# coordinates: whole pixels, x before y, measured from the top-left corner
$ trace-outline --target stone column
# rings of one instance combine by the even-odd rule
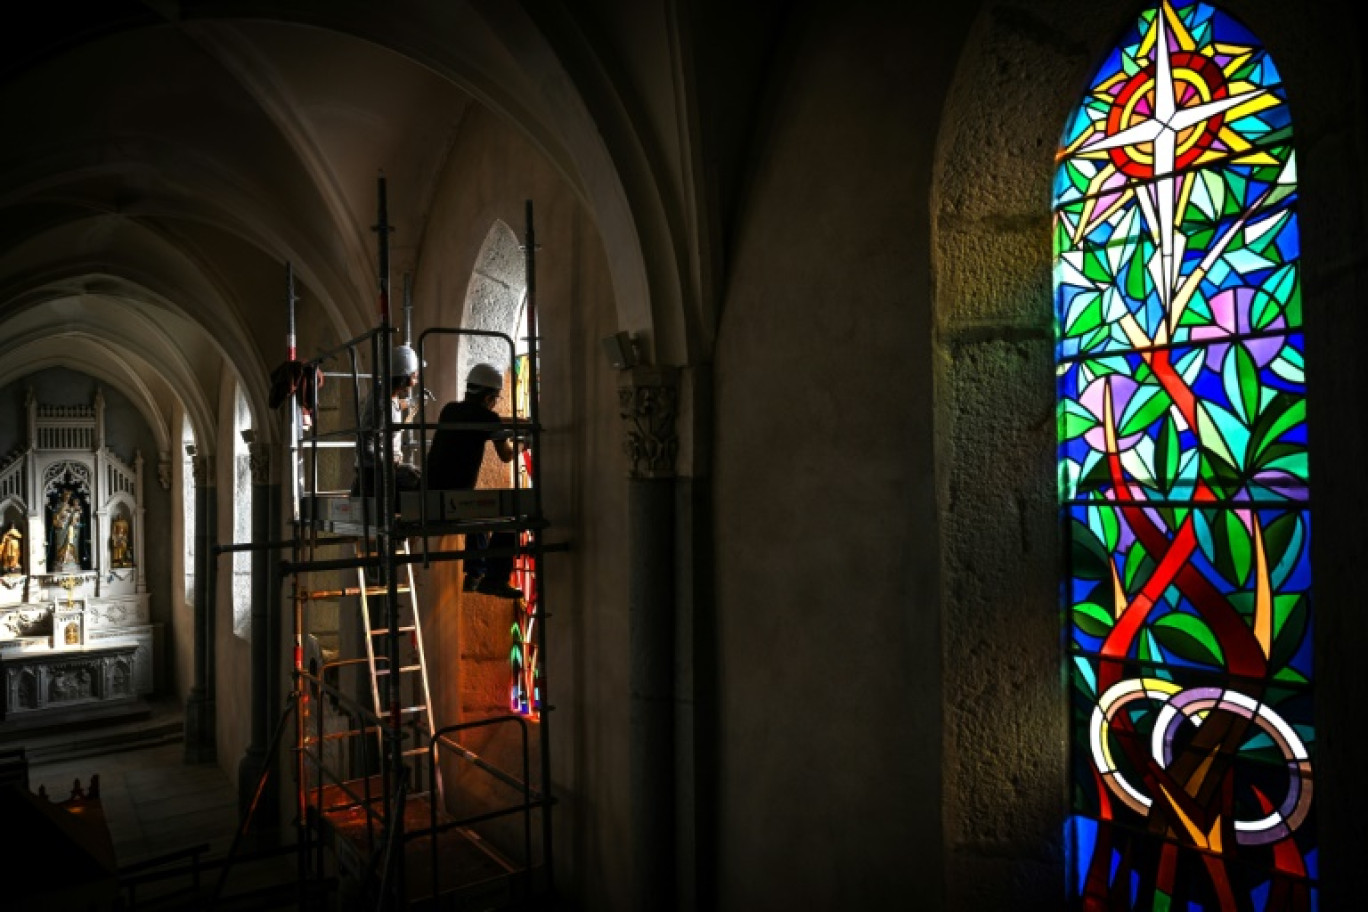
[[[135,591],[141,593],[146,592],[146,568],[144,556],[146,509],[147,494],[144,486],[144,462],[141,451],[135,451],[135,490],[137,494],[137,507],[133,516],[128,517],[133,524],[132,539],[127,546],[133,550],[135,581]]]
[[[250,686],[251,740],[239,765],[239,817],[244,816],[250,808],[262,772],[270,766],[269,743],[276,706],[269,685],[271,631],[270,616],[271,590],[273,582],[271,552],[264,547],[251,551],[252,591],[250,615],[251,682]],[[270,483],[270,455],[267,443],[256,441],[255,430],[244,430],[242,436],[247,445],[252,488],[251,541],[263,545],[272,539],[272,499],[274,492]],[[274,829],[278,824],[277,802],[279,793],[277,781],[273,777],[267,785],[253,819],[253,829]]]
[[[712,414],[711,365],[699,364],[680,370],[680,454],[675,489],[674,747],[676,912],[698,912],[717,908],[718,772],[720,768],[717,694],[718,660],[711,474]]]
[[[633,852],[630,907],[648,909],[675,894],[674,647],[675,604],[675,480],[679,443],[676,425],[679,401],[678,371],[673,368],[638,367],[623,373],[619,393],[620,414],[625,426],[625,447],[630,463],[628,500],[629,518],[629,686],[631,843]]]
[[[193,444],[185,447],[192,460],[196,505],[194,539],[195,543],[194,644],[194,683],[187,698],[184,739],[186,763],[208,762],[216,759],[216,718],[213,681],[213,641],[214,637],[213,610],[217,562],[210,552],[216,520],[217,503],[212,461],[209,455],[199,453]]]

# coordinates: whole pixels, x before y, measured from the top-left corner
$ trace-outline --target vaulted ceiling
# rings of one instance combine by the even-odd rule
[[[616,142],[628,158],[642,154],[627,116],[608,92],[593,115],[521,5],[477,2],[343,3],[168,3],[111,0],[36,8],[28,28],[6,30],[0,46],[0,110],[7,129],[0,150],[0,385],[55,364],[86,372],[118,387],[140,407],[160,441],[171,448],[180,429],[169,427],[179,404],[202,443],[213,448],[213,417],[224,372],[235,375],[259,411],[272,361],[284,349],[279,319],[287,261],[308,293],[301,306],[339,340],[374,322],[376,177],[384,172],[390,201],[392,273],[409,266],[420,248],[430,201],[472,106],[483,106],[516,126],[589,205],[606,243],[615,248],[614,281],[625,308],[651,306],[639,237],[643,217],[664,226],[663,202],[646,193],[633,206],[601,133],[605,123],[623,125]],[[650,313],[635,313],[627,323],[650,324]],[[661,229],[654,243],[671,246]]]

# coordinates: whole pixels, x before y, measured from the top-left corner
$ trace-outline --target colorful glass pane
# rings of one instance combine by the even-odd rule
[[[534,719],[539,717],[541,700],[539,687],[540,667],[536,636],[535,623],[539,609],[539,593],[536,561],[533,555],[525,553],[515,557],[513,583],[523,594],[515,603],[515,616],[511,629],[509,706],[512,711]],[[530,414],[529,354],[521,354],[514,360],[514,414],[525,420]],[[526,489],[532,486],[532,451],[524,449],[519,451],[513,467],[515,486]],[[529,546],[534,531],[520,532],[520,544]]]
[[[1054,188],[1055,315],[1058,373],[1059,487],[1069,548],[1066,617],[1073,755],[1069,893],[1081,909],[1310,910],[1318,904],[1313,771],[1310,520],[1296,169],[1289,115],[1278,71],[1249,30],[1211,5],[1178,0],[1148,9],[1099,70],[1064,133]]]

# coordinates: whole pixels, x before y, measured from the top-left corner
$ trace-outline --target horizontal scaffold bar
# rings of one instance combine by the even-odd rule
[[[568,543],[548,543],[515,548],[465,549],[422,552],[407,554],[396,554],[389,558],[373,556],[306,561],[286,561],[281,563],[281,571],[287,574],[304,571],[318,571],[376,567],[386,560],[399,564],[422,563],[426,560],[440,561],[459,559],[474,555],[493,556],[503,556],[538,555],[548,553],[568,551]]]

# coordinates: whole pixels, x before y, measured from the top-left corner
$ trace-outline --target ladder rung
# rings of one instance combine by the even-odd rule
[[[389,628],[379,628],[371,630],[371,636],[382,636],[387,635],[391,632]],[[413,626],[402,626],[397,628],[400,633],[413,632],[416,628]]]
[[[309,590],[299,593],[298,597],[305,601],[357,596],[362,594],[362,587],[346,587],[339,589]],[[387,595],[389,591],[388,586],[369,586],[364,588],[366,596]],[[409,590],[407,585],[396,586],[396,594],[407,594]]]
[[[334,668],[358,664],[366,664],[370,661],[365,658],[354,658],[350,659],[341,659],[326,663],[323,667],[326,670]]]
[[[402,756],[408,757],[413,756],[425,755],[429,752],[427,747],[422,747],[420,748],[414,748],[402,752]],[[411,794],[410,797],[414,797]]]
[[[322,741],[333,741],[370,734],[369,732],[353,730],[325,733],[322,737]],[[306,736],[305,743],[310,744],[317,743],[319,739],[315,735]]]
[[[409,673],[421,670],[421,665],[414,664],[414,665],[401,666],[399,670],[401,674],[404,673]],[[376,676],[384,676],[390,674],[389,669],[385,668],[377,668],[375,672]],[[381,659],[377,659],[379,662]]]
[[[399,711],[403,714],[411,714],[425,711],[427,709],[426,705],[414,705],[416,706],[401,707]],[[387,708],[384,713],[388,714],[393,711]]]

